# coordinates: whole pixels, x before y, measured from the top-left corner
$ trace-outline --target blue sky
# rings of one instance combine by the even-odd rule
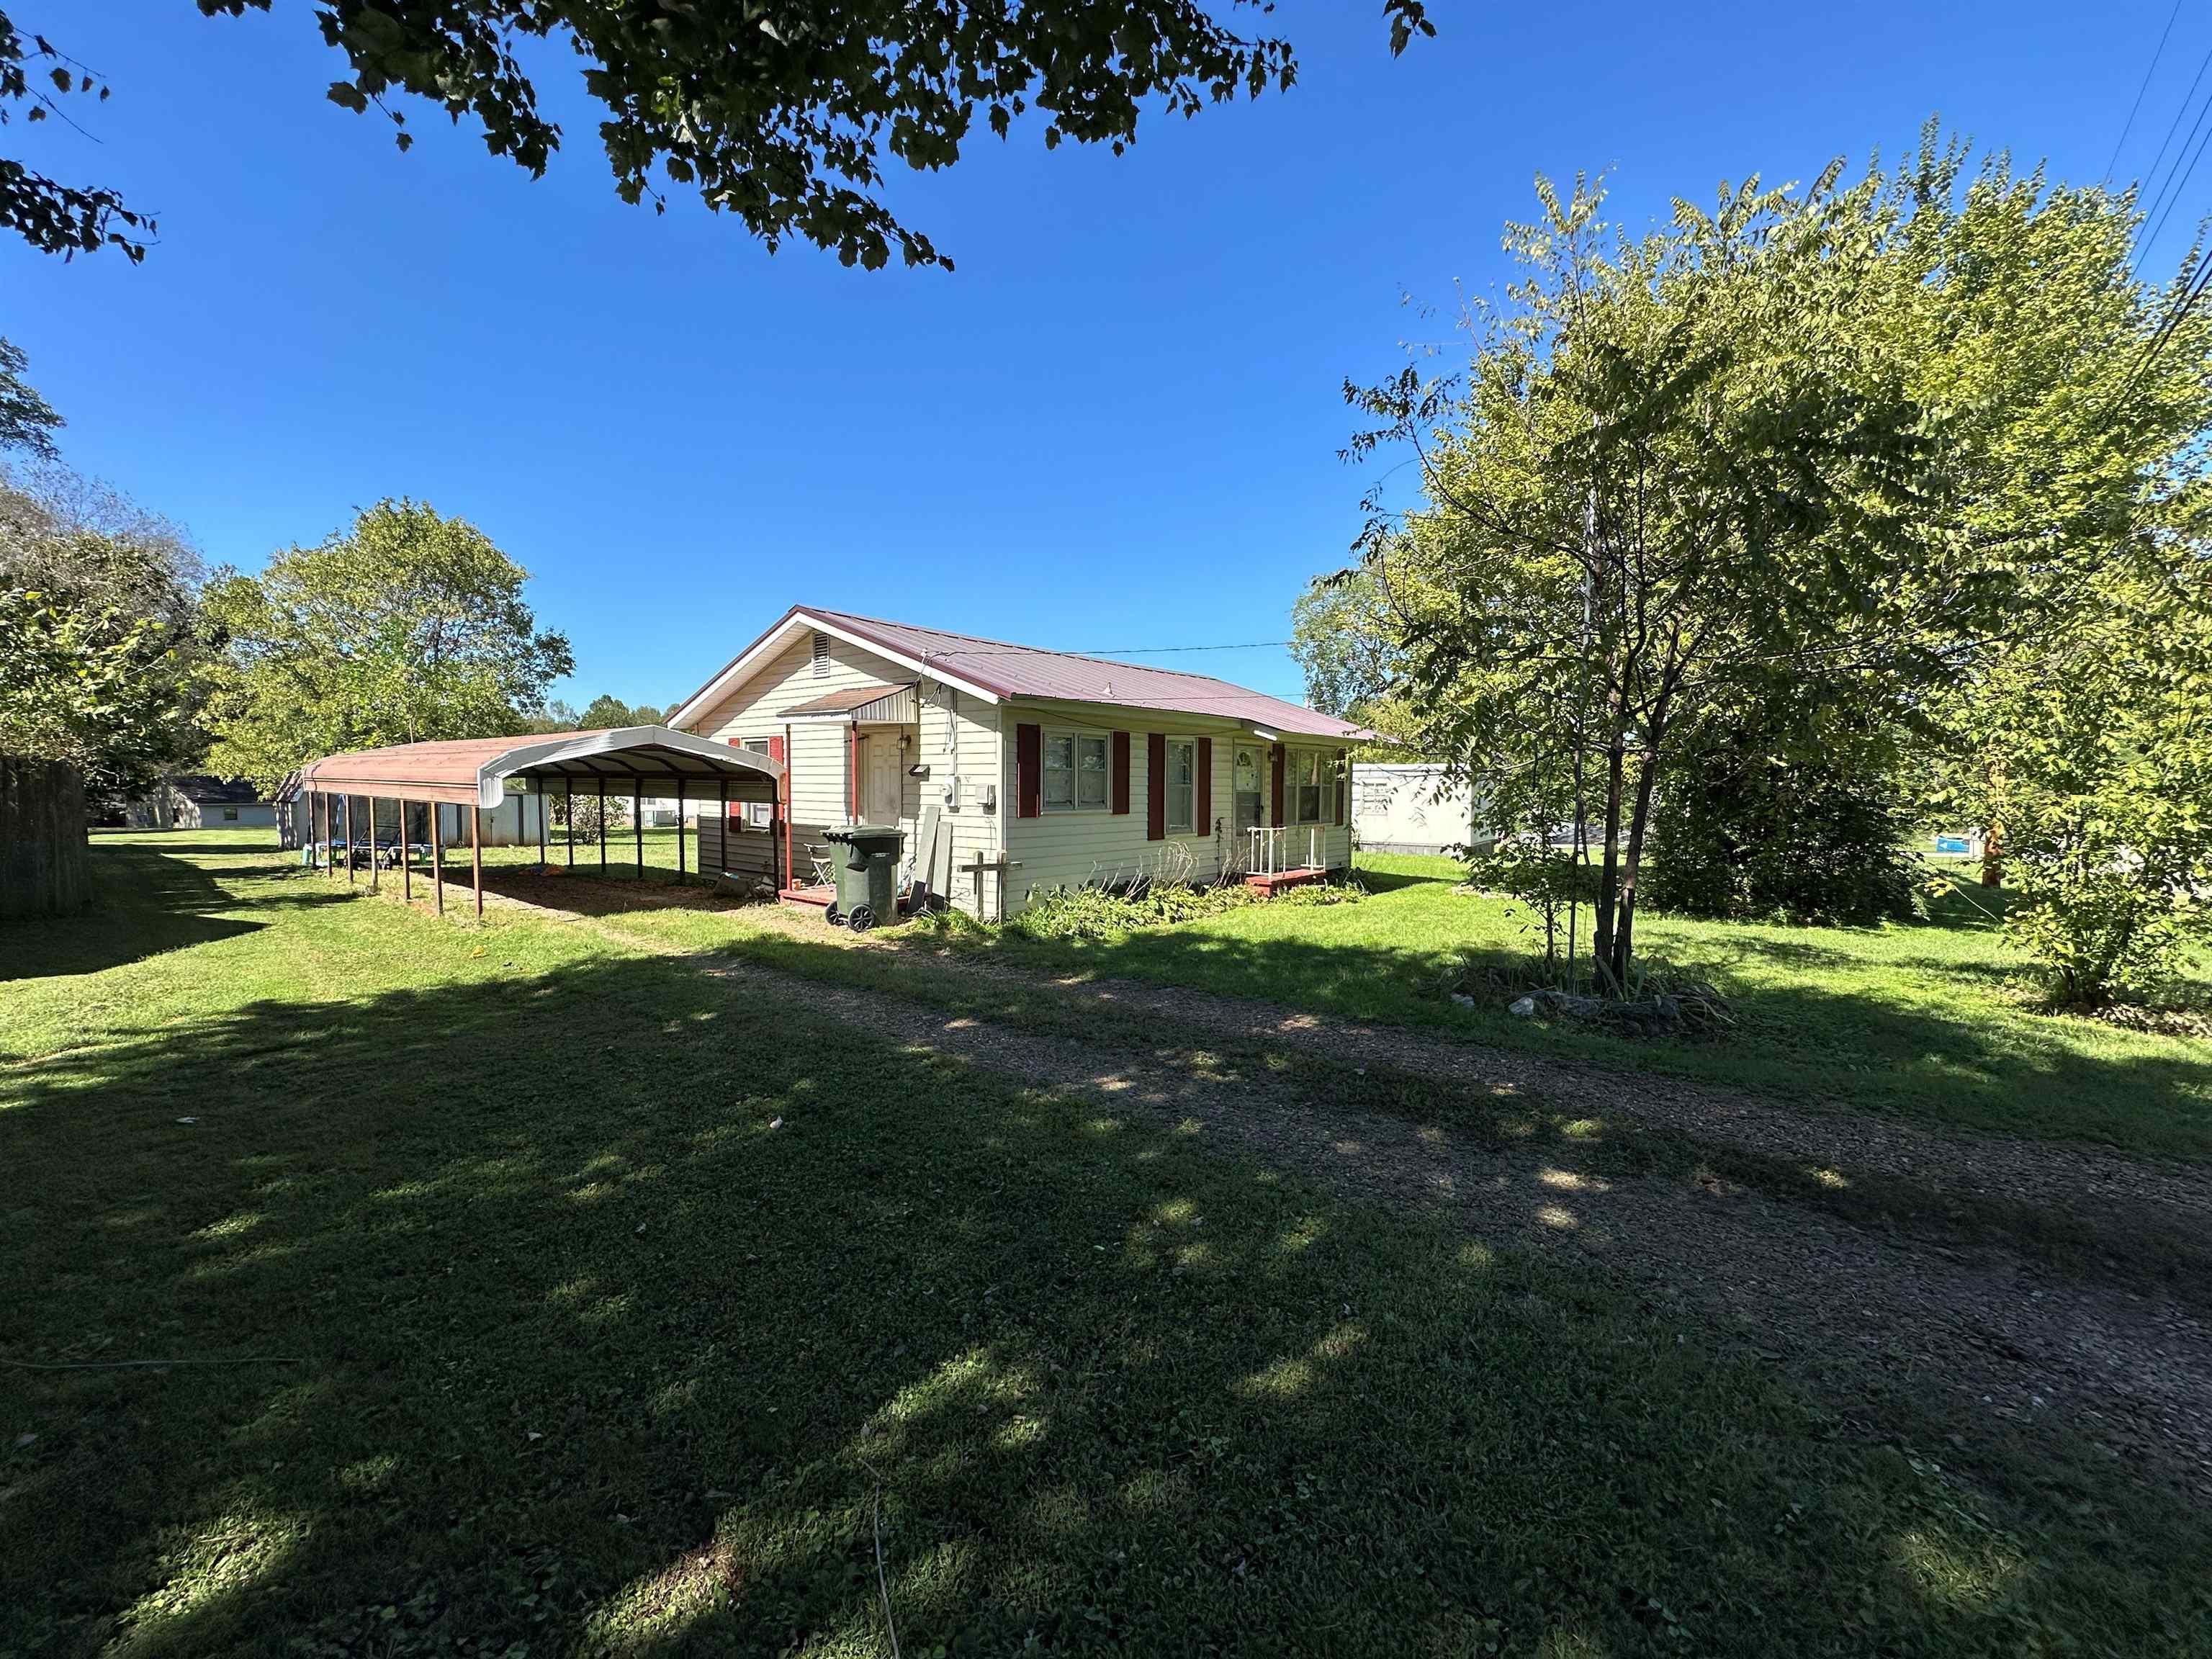
[[[1431,0],[1440,35],[1391,60],[1377,6],[1285,0],[1275,17],[1303,56],[1292,93],[1148,127],[1127,156],[1043,148],[1035,125],[978,142],[956,170],[893,179],[890,202],[958,261],[957,271],[848,271],[809,246],[774,254],[678,193],[662,217],[616,200],[570,55],[545,55],[540,92],[568,134],[546,178],[534,181],[420,106],[412,153],[321,95],[339,69],[300,0],[240,20],[201,18],[189,0],[27,0],[10,14],[106,76],[115,96],[84,115],[91,139],[53,124],[8,128],[11,151],[62,176],[114,185],[161,216],[161,243],[137,268],[110,255],[64,263],[0,246],[0,331],[31,354],[33,380],[67,416],[66,459],[187,526],[211,559],[253,567],[282,545],[317,540],[379,495],[410,494],[474,520],[531,570],[540,617],[571,635],[580,670],[559,694],[664,702],[690,690],[791,602],[820,603],[1063,648],[1101,650],[1279,641],[1305,580],[1341,563],[1366,477],[1336,459],[1352,422],[1338,388],[1395,368],[1402,340],[1438,338],[1442,325],[1403,307],[1501,283],[1500,225],[1532,211],[1531,177],[1610,169],[1615,214],[1638,222],[1747,172],[1802,179],[1834,153],[1899,152],[1928,115],[2074,179],[2102,175],[2171,3],[1487,7]],[[2212,41],[2212,11],[2185,6],[2118,170],[2142,171]],[[1295,663],[1271,649],[1145,657],[1297,696]],[[2177,258],[2209,168],[2158,251]]]

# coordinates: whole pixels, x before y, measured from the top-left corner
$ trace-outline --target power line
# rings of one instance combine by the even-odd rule
[[[2105,178],[2109,179],[2136,118],[2182,7],[2182,0],[2177,0],[2144,76],[2106,170]]]
[[[2147,187],[2156,174],[2177,132],[2186,117],[2197,89],[2208,69],[2212,69],[2212,47],[2209,47],[2179,106],[2158,151],[2142,180]],[[2146,220],[2155,212],[2166,192],[2162,188],[2155,192],[2153,201],[2144,208]],[[2193,127],[2190,137],[2196,136]],[[2184,140],[2185,150],[2188,141]]]
[[[2166,222],[2182,198],[2182,194],[2205,152],[2207,143],[2212,143],[2212,130],[2208,130],[2190,159],[2186,170],[2179,172],[2179,184],[2173,190],[2154,228],[2142,245],[2141,252],[2146,258],[2154,246]],[[2203,107],[2200,112],[2197,125],[2203,127],[2207,115],[2212,115],[2212,95],[2208,95]],[[2177,154],[2176,168],[2180,169],[2180,156]],[[2191,137],[2197,137],[2197,128],[2192,128]]]

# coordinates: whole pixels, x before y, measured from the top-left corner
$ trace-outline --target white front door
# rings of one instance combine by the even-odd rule
[[[863,821],[876,824],[896,824],[901,819],[903,793],[903,758],[896,732],[878,732],[862,737],[862,775],[861,808]]]

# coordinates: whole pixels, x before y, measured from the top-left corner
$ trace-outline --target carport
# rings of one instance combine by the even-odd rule
[[[520,826],[524,799],[536,796],[540,865],[548,862],[547,807],[555,798],[567,801],[566,855],[571,871],[577,857],[574,806],[579,797],[599,800],[597,854],[601,872],[608,870],[607,800],[629,797],[636,875],[644,873],[642,805],[647,794],[676,798],[678,874],[685,872],[684,805],[715,799],[721,806],[717,857],[727,874],[732,804],[767,805],[771,808],[767,853],[773,891],[784,883],[775,860],[785,766],[767,754],[728,746],[663,726],[653,726],[590,732],[535,734],[410,744],[334,755],[301,768],[295,787],[307,795],[315,840],[334,878],[337,854],[331,830],[339,829],[349,884],[356,879],[352,802],[364,797],[369,803],[370,882],[376,884],[380,851],[375,840],[376,802],[388,798],[399,803],[399,859],[406,896],[411,900],[412,847],[408,836],[409,811],[416,805],[431,808],[428,842],[437,908],[443,914],[442,805],[467,809],[474,911],[483,914],[482,836],[485,816],[514,801]]]

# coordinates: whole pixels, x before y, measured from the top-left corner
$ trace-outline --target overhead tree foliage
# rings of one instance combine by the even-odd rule
[[[1405,374],[1346,395],[1375,422],[1351,453],[1406,445],[1420,465],[1422,504],[1401,518],[1373,496],[1364,562],[1400,617],[1408,693],[1431,751],[1480,774],[1505,824],[1542,834],[1565,777],[1599,861],[1593,963],[1601,984],[1629,984],[1638,882],[1656,787],[1701,713],[1775,675],[1899,708],[1936,694],[2047,615],[2053,594],[2151,533],[2143,502],[2209,423],[2203,319],[2185,319],[2159,357],[2145,356],[2184,280],[2160,295],[2136,283],[2128,259],[2133,198],[2015,176],[2000,156],[1968,176],[1963,151],[1930,134],[1907,167],[1844,185],[1838,162],[1803,191],[1724,186],[1712,212],[1680,202],[1668,226],[1638,238],[1605,226],[1596,190],[1540,191],[1544,216],[1509,234],[1523,274],[1502,304],[1470,312],[1476,355],[1464,380]]]
[[[380,501],[322,544],[279,553],[258,576],[219,570],[208,586],[207,609],[228,644],[209,711],[215,769],[272,788],[302,762],[325,753],[393,744],[510,733],[543,708],[548,684],[574,669],[567,638],[539,628],[523,592],[527,574],[465,520],[442,517],[428,504],[403,499]]]
[[[1127,147],[1146,106],[1189,118],[1206,106],[1291,85],[1297,70],[1290,42],[1232,28],[1237,15],[1266,15],[1269,0],[1141,0],[1105,6],[1089,0],[1009,0],[998,4],[927,5],[908,0],[748,0],[747,3],[611,4],[605,0],[444,0],[444,3],[328,0],[313,9],[323,39],[343,55],[346,71],[327,88],[333,103],[387,118],[403,149],[411,143],[404,112],[386,102],[395,93],[416,94],[477,128],[490,150],[539,175],[564,136],[545,114],[517,50],[532,39],[565,40],[584,64],[583,86],[605,111],[598,134],[623,200],[663,204],[663,185],[694,189],[709,209],[733,212],[772,249],[796,236],[873,270],[896,251],[908,264],[951,264],[925,234],[901,223],[878,198],[888,161],[930,171],[955,163],[979,120],[1001,138],[1033,111],[1048,149],[1066,141]],[[66,253],[112,245],[139,258],[154,227],[109,190],[64,185],[0,161],[0,220],[45,250]],[[21,37],[0,12],[0,120],[12,101],[32,121],[58,110],[60,95],[107,97],[109,89],[41,36]],[[1424,0],[1382,0],[1392,52],[1432,31]],[[198,0],[207,15],[272,9],[272,0]]]

